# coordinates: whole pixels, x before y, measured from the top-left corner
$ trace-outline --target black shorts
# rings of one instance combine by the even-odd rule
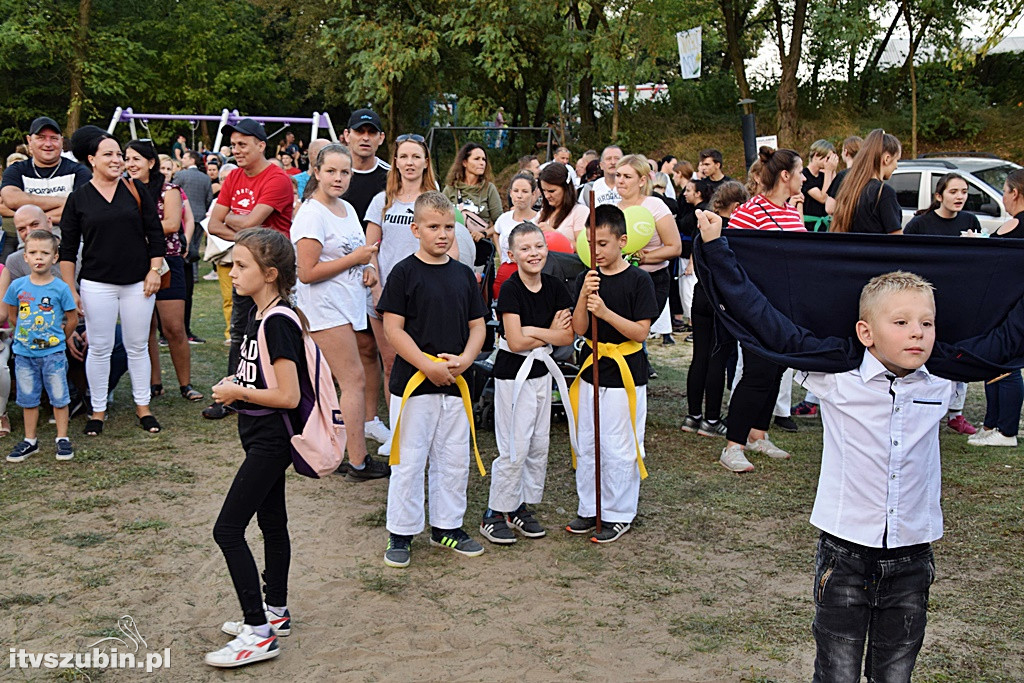
[[[185,267],[184,260],[181,256],[166,256],[165,259],[170,269],[171,279],[170,286],[157,292],[156,297],[158,301],[173,300],[180,300],[184,301],[186,298]]]

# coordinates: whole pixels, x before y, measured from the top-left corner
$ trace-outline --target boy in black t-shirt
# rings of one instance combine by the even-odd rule
[[[461,529],[466,506],[472,416],[464,402],[465,382],[460,376],[475,361],[484,341],[484,302],[472,270],[447,255],[454,241],[454,206],[439,192],[428,192],[417,197],[411,229],[421,245],[416,253],[400,261],[392,270],[378,304],[386,335],[398,354],[390,378],[391,405],[390,410],[393,435],[386,527],[391,534],[384,559],[386,566],[408,567],[412,537],[424,529],[424,474],[429,460],[429,483],[431,542],[471,557],[481,554],[484,548]]]
[[[574,333],[588,336],[581,373],[573,386],[572,396],[577,422],[577,467],[578,517],[566,527],[570,533],[587,534],[596,527],[595,472],[593,418],[593,388],[591,384],[591,315],[598,317],[601,468],[602,532],[591,537],[593,542],[604,543],[616,540],[629,529],[637,511],[640,480],[647,475],[642,461],[646,413],[646,386],[648,379],[648,360],[640,344],[647,338],[652,320],[661,313],[655,299],[654,286],[648,273],[628,264],[621,255],[627,239],[624,213],[616,207],[607,205],[596,208],[596,268],[578,276],[576,283],[578,298],[573,315]]]
[[[550,358],[552,347],[570,345],[574,339],[570,309],[572,300],[564,284],[557,277],[541,272],[547,260],[547,246],[542,229],[528,222],[516,226],[508,236],[508,252],[518,268],[502,285],[496,307],[502,319],[502,336],[493,370],[495,382],[495,432],[499,455],[492,465],[489,505],[480,526],[482,535],[496,544],[516,543],[515,529],[528,538],[542,538],[547,532],[533,517],[527,505],[542,502],[548,455],[552,384],[550,374],[561,380],[561,373]]]

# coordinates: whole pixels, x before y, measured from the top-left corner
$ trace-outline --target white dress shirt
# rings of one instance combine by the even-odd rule
[[[935,541],[942,536],[941,475],[939,436],[940,421],[946,416],[952,382],[932,375],[923,367],[902,378],[894,376],[869,352],[865,352],[860,367],[842,374],[797,373],[796,380],[819,397],[824,432],[822,460],[817,492],[810,520],[814,526],[841,539],[873,548],[889,547],[893,548]]]

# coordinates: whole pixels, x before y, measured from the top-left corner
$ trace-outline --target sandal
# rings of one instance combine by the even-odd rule
[[[198,401],[203,399],[204,395],[196,390],[190,383],[189,385],[180,386],[180,391],[182,398],[191,401]]]
[[[9,418],[7,414],[3,414],[5,415],[0,416],[0,437],[10,435],[11,429]]]
[[[162,383],[156,384],[151,384],[151,397],[153,398],[161,396],[165,394]]]
[[[161,430],[161,426],[155,417],[151,414],[138,417],[140,426],[142,429],[150,433],[159,433]]]
[[[84,434],[88,436],[97,436],[102,433],[104,426],[104,420],[90,418],[87,422],[83,431]]]

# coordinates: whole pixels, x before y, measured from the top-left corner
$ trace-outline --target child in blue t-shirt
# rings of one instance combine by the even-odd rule
[[[12,282],[3,299],[9,307],[9,319],[15,321],[13,339],[17,403],[23,410],[25,437],[6,458],[8,462],[21,462],[39,449],[36,435],[41,395],[44,386],[52,406],[57,426],[56,455],[57,460],[70,460],[75,455],[68,434],[70,400],[67,381],[66,338],[76,328],[78,317],[74,300],[69,286],[52,274],[51,268],[57,261],[58,238],[44,230],[34,230],[26,238],[24,256],[31,273]]]

